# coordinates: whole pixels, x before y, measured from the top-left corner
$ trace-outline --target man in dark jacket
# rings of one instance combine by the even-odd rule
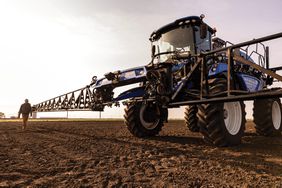
[[[25,99],[25,103],[21,105],[18,115],[18,117],[19,119],[21,114],[22,114],[23,122],[22,129],[26,129],[26,127],[29,115],[29,113],[31,117],[32,115],[32,108],[29,102],[28,103],[28,99]]]

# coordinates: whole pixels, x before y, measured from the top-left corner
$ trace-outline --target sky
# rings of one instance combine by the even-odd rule
[[[148,39],[151,33],[158,28],[179,18],[194,15],[206,14],[205,22],[217,29],[217,36],[226,40],[237,43],[272,34],[282,32],[282,1],[278,0],[259,1],[255,0],[244,1],[240,0],[152,0],[148,1],[120,0],[6,0],[0,0],[0,78],[1,82],[0,93],[0,111],[4,112],[7,117],[17,114],[20,105],[27,97],[33,105],[45,100],[85,86],[90,83],[92,76],[102,77],[104,73],[148,64],[150,60],[150,43]],[[270,42],[270,63],[274,66],[282,65],[282,55],[279,49],[282,41]],[[123,113],[123,108],[107,109],[102,113],[102,117],[110,117],[121,118]],[[96,111],[91,113],[72,113],[71,117],[99,117]],[[170,118],[183,118],[183,108],[170,111]],[[248,116],[251,116],[251,105],[248,104]],[[50,117],[55,115],[51,113],[40,115]]]

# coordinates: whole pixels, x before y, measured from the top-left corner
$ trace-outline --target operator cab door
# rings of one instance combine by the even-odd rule
[[[195,42],[196,53],[199,54],[202,52],[209,51],[211,50],[211,35],[210,31],[207,30],[207,33],[205,37],[203,38],[201,35],[200,26],[194,26],[194,30]]]

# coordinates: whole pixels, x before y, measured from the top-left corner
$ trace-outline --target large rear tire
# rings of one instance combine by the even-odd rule
[[[243,102],[236,101],[238,102],[233,102],[215,103],[198,105],[198,114],[197,114],[199,121],[200,131],[203,135],[205,141],[219,147],[228,146],[232,146],[237,145],[241,143],[241,139],[244,133],[246,120],[245,117],[246,113],[245,112],[245,106]],[[215,94],[221,92],[226,91],[226,79],[222,78],[218,78],[210,81],[209,85],[211,94]]]
[[[198,109],[196,105],[191,105],[185,108],[184,117],[186,127],[192,132],[199,132],[198,120],[197,115]]]
[[[138,137],[148,137],[157,135],[161,130],[164,124],[163,123],[167,118],[167,109],[164,109],[159,106],[155,104],[149,103],[146,104],[142,103],[133,103],[128,105],[125,109],[125,113],[124,117],[125,121],[125,124],[130,132],[135,136]]]
[[[264,136],[270,136],[281,135],[282,127],[282,114],[281,103],[279,98],[272,98],[270,99],[259,99],[254,101],[254,105],[253,114],[254,119],[255,127],[257,134]]]

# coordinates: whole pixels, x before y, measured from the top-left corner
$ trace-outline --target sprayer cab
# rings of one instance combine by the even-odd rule
[[[158,57],[160,63],[164,61],[172,54],[177,53],[187,53],[193,55],[200,54],[198,53],[209,51],[212,49],[211,44],[211,36],[216,32],[203,21],[204,15],[199,16],[201,17],[195,16],[191,16],[182,18],[175,21],[162,27],[151,34],[150,39],[152,43],[152,57]]]

